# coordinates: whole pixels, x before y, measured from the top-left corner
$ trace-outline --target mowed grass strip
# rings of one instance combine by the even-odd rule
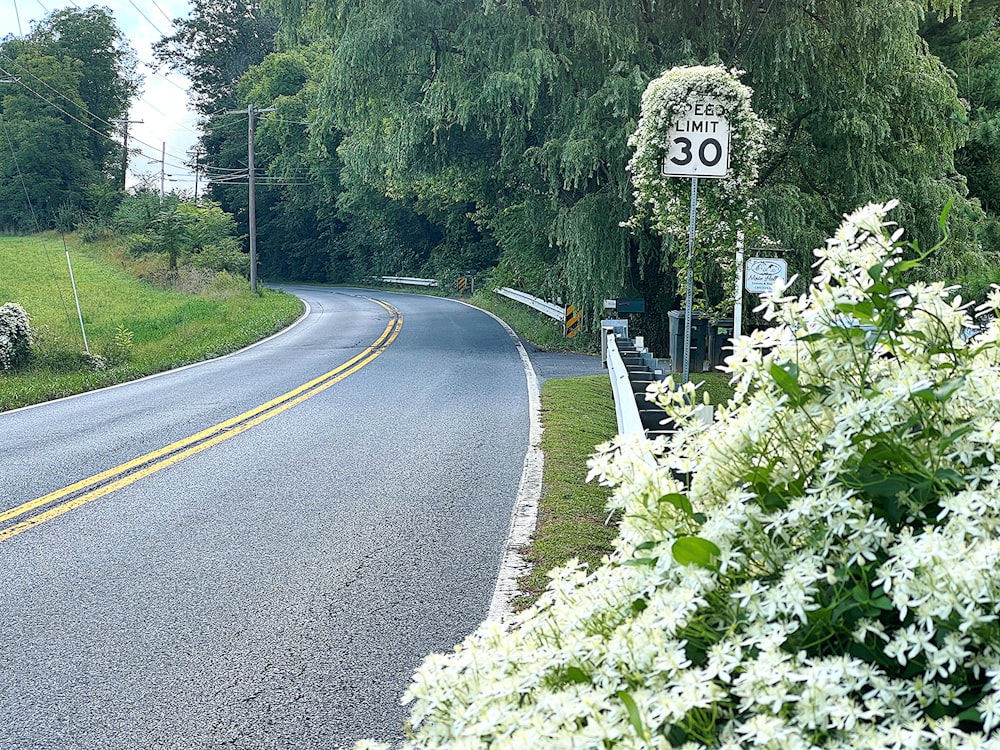
[[[193,362],[232,352],[283,328],[301,314],[301,302],[295,297],[267,290],[252,295],[245,280],[220,274],[196,295],[160,288],[133,276],[101,257],[100,249],[69,241],[68,246],[90,352],[101,356],[112,349],[120,327],[131,332],[132,343],[126,361],[102,371],[83,371],[71,364],[84,347],[63,241],[54,234],[25,237],[0,236],[0,304],[14,301],[26,309],[38,334],[36,363],[29,369],[15,373],[0,373],[0,410],[7,410],[121,382]]]
[[[543,428],[542,448],[544,455],[543,488],[540,500],[537,526],[530,545],[522,551],[524,558],[533,565],[533,570],[518,581],[523,595],[514,603],[517,608],[527,607],[544,591],[548,582],[547,572],[575,557],[595,569],[608,552],[617,533],[617,527],[605,525],[608,488],[586,482],[587,460],[595,451],[596,446],[611,439],[617,432],[615,409],[609,380],[606,375],[545,381],[540,392]]]
[[[585,481],[588,472],[587,461],[597,446],[610,440],[617,432],[616,416],[609,378],[605,376],[547,380],[541,388],[542,448],[544,453],[543,488],[540,500],[537,526],[530,545],[521,552],[532,567],[532,571],[518,580],[522,595],[514,602],[517,609],[529,607],[547,587],[549,570],[576,558],[594,569],[611,550],[618,529],[613,522],[607,526],[608,511],[605,506],[612,490]],[[703,383],[698,389],[707,391],[712,404],[725,404],[734,393],[726,375],[717,372],[692,375],[693,382]]]

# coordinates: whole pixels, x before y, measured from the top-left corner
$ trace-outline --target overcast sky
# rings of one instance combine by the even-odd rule
[[[26,35],[31,31],[33,22],[62,7],[90,7],[95,4],[110,10],[116,23],[137,53],[144,82],[141,98],[133,104],[128,119],[143,122],[129,125],[129,147],[143,150],[141,154],[131,156],[128,184],[133,186],[142,174],[152,176],[159,187],[163,143],[166,151],[164,174],[166,190],[193,190],[194,176],[190,169],[184,166],[197,138],[197,118],[188,105],[186,77],[155,68],[150,47],[163,36],[173,34],[170,20],[189,15],[188,0],[106,0],[96,3],[79,0],[67,3],[54,0],[0,0],[0,37]]]

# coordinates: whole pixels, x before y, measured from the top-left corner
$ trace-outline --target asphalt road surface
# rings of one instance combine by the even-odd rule
[[[291,289],[309,302],[311,313],[292,330],[237,355],[119,387],[0,415],[0,746],[1,750],[155,748],[334,748],[364,737],[398,739],[405,711],[398,703],[414,667],[431,651],[448,650],[486,618],[528,444],[529,411],[525,371],[506,329],[483,313],[441,298],[356,290],[300,287]]]

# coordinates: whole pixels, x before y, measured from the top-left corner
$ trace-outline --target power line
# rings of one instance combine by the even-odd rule
[[[19,11],[18,9],[17,0],[13,0],[15,16],[17,21],[18,33],[19,37],[23,37],[23,32],[21,24]]]
[[[129,2],[132,6],[140,15],[144,19],[159,33],[161,37],[167,36],[151,21],[133,0],[129,0]]]
[[[25,89],[41,101],[52,107],[62,114],[99,136],[112,142],[117,143],[110,135],[97,129],[89,123],[85,122],[29,86],[24,81],[17,79],[16,83]],[[62,96],[95,120],[111,127],[110,123],[95,115],[61,94]],[[170,166],[177,168],[190,171],[188,166],[181,158],[171,154],[171,158],[177,161]],[[134,141],[151,149],[157,148],[139,138],[133,138]],[[0,66],[0,74],[14,76],[7,70]],[[53,89],[58,94],[59,92]]]
[[[150,0],[155,8],[161,13],[168,22],[173,26],[174,22],[155,0]]]

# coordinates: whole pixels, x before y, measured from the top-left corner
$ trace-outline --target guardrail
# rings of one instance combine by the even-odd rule
[[[646,400],[646,390],[650,383],[663,379],[663,373],[670,370],[643,347],[641,336],[633,340],[614,327],[602,325],[604,356],[607,363],[615,406],[618,430],[621,435],[642,434],[650,438],[673,432],[675,427],[662,408]],[[714,407],[700,404],[695,407],[695,422],[703,426],[711,425],[714,415]],[[604,323],[618,323],[622,321],[604,321]]]
[[[619,434],[626,435],[634,433],[645,434],[638,408],[636,397],[632,387],[628,370],[618,348],[616,335],[613,329],[605,329],[607,351],[607,362],[615,406],[618,430]]]
[[[564,323],[566,319],[566,308],[562,305],[550,302],[518,290],[505,287],[494,289],[494,292],[508,298],[529,306],[551,318]]]
[[[438,284],[435,279],[428,279],[412,277],[382,276],[381,279],[383,283],[394,283],[406,285],[413,285],[429,287],[436,287]]]

